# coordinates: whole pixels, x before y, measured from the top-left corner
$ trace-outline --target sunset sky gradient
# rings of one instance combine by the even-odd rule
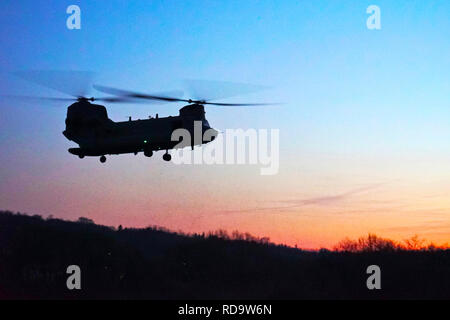
[[[269,237],[272,241],[309,248],[330,247],[344,237],[354,238],[372,232],[398,241],[416,235],[438,243],[450,242],[450,4],[449,0],[296,1],[133,1],[24,1],[2,0],[0,4],[0,94],[19,94],[63,97],[61,93],[25,82],[11,75],[12,70],[87,70],[97,72],[96,84],[148,92],[179,89],[179,79],[191,78],[242,82],[270,86],[271,90],[222,101],[286,101],[285,105],[254,108],[232,108],[207,107],[207,117],[212,126],[220,130],[231,128],[280,129],[280,169],[278,175],[261,177],[258,165],[176,165],[162,161],[162,153],[157,153],[150,159],[140,155],[109,156],[104,166],[95,158],[79,159],[66,151],[75,145],[62,136],[67,104],[0,100],[0,208],[73,220],[83,216],[105,225],[136,227],[157,225],[186,232],[201,232],[219,229],[236,230]],[[117,104],[113,106],[106,103],[110,118],[116,121],[132,118],[147,118],[149,114],[176,115],[182,104],[152,105]],[[81,6],[82,30],[67,30],[65,9],[72,4]],[[366,8],[373,3],[381,8],[381,30],[368,30]]]

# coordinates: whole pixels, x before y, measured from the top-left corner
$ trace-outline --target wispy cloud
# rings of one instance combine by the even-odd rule
[[[293,205],[290,207],[298,207],[310,205],[329,205],[337,203],[347,199],[353,196],[376,188],[382,184],[378,184],[376,185],[372,185],[359,188],[335,195],[327,196],[315,197],[306,199],[294,200],[285,200],[280,202],[286,203],[290,203]]]
[[[267,210],[276,211],[298,208],[308,206],[327,206],[339,203],[358,194],[375,189],[379,187],[384,184],[375,184],[369,185],[348,191],[339,194],[307,198],[303,199],[291,200],[283,200],[273,201],[273,203],[278,203],[283,205],[265,207],[261,207],[253,208],[242,210],[235,210],[225,211],[230,213],[237,212],[244,212],[267,211]]]

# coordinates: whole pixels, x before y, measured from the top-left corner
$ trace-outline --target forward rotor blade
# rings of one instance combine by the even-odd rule
[[[119,89],[103,86],[97,85],[92,86],[98,91],[111,94],[128,98],[142,99],[159,101],[174,102],[190,102],[184,99],[176,98],[173,96],[180,96],[184,93],[180,91],[175,91],[162,93],[152,94],[146,94],[140,93]]]
[[[31,100],[44,101],[42,100],[49,101],[75,101],[78,99],[74,98],[68,98],[48,97],[42,97],[32,96],[14,95],[2,95],[0,96],[1,98],[10,99],[27,100]]]
[[[146,94],[103,86],[97,85],[92,86],[98,91],[118,96],[120,98],[126,98],[141,99],[157,101],[174,102],[182,102],[205,105],[228,106],[253,106],[274,105],[280,103],[222,103],[210,102],[203,100],[197,100],[176,98],[174,97],[182,95],[182,91],[177,91],[155,94]],[[261,90],[261,87],[258,88]]]
[[[93,98],[93,101],[99,101],[111,103],[136,103],[137,101],[131,99],[126,97],[102,97],[100,98]]]
[[[16,95],[0,95],[0,99],[4,98],[5,99],[23,100],[30,101],[55,101],[74,102],[85,99],[85,100],[93,102],[98,101],[110,103],[140,103],[140,101],[127,97],[111,97],[89,98],[85,98],[81,97],[75,98],[69,98],[47,97],[32,96]]]
[[[48,70],[38,70],[34,71],[27,71],[13,72],[14,75],[23,79],[48,88],[76,97],[86,96],[92,82],[95,73],[86,71]]]

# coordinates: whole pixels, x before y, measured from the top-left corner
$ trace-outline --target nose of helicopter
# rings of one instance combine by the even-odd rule
[[[211,132],[211,141],[214,141],[217,137],[219,133],[220,132],[213,128],[210,128]]]

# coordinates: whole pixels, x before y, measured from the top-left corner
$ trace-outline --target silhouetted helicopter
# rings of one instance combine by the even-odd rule
[[[172,133],[177,129],[186,129],[194,138],[195,122],[201,125],[201,138],[190,139],[191,148],[214,140],[219,132],[212,128],[205,117],[205,105],[220,106],[249,106],[268,105],[268,103],[224,103],[212,102],[202,99],[183,99],[176,96],[182,96],[182,92],[172,92],[172,94],[145,94],[102,86],[94,85],[95,90],[113,95],[114,96],[99,98],[80,96],[75,97],[76,102],[69,105],[65,122],[66,126],[63,133],[66,138],[78,144],[79,148],[69,148],[69,152],[81,158],[88,156],[100,157],[100,162],[106,162],[106,155],[112,155],[143,152],[145,156],[151,157],[154,151],[165,150],[163,157],[164,161],[171,161],[171,156],[167,151],[177,147],[185,147],[181,141],[172,141]],[[115,122],[109,118],[105,106],[91,103],[97,101],[101,101],[109,103],[132,103],[141,100],[167,102],[183,102],[188,104],[179,109],[179,115],[175,116],[150,118],[143,120],[134,120],[130,117],[128,121]],[[38,98],[47,100],[66,101],[75,100],[72,98]],[[211,130],[209,140],[204,140],[204,134],[207,130]],[[30,79],[35,82],[40,82]]]

